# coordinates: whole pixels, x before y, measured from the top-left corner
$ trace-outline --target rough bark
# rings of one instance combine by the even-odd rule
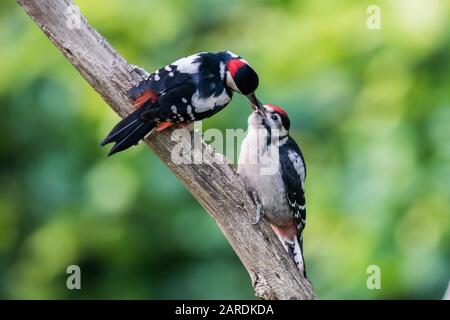
[[[215,221],[226,237],[249,273],[257,297],[264,299],[315,299],[316,297],[309,281],[303,277],[284,250],[267,222],[263,218],[258,225],[250,225],[255,215],[255,206],[245,190],[233,167],[223,155],[216,153],[208,146],[201,141],[201,149],[212,155],[212,160],[198,164],[175,165],[171,160],[171,151],[176,142],[171,139],[172,129],[162,133],[154,134],[147,138],[146,142],[207,211]],[[122,117],[130,113],[132,106],[125,92],[141,79],[139,73],[133,71],[133,67],[94,29],[89,25],[85,17],[81,16],[79,28],[68,28],[74,12],[73,2],[69,0],[16,0],[19,4],[70,62],[102,97],[112,109]],[[199,157],[201,151],[196,151],[195,156]]]

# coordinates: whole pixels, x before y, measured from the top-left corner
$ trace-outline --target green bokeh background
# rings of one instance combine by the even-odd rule
[[[103,0],[79,0],[78,4],[90,22],[132,63],[153,70],[179,58],[199,51],[231,50],[245,57],[258,70],[261,80],[259,95],[264,102],[280,105],[290,113],[292,125],[291,133],[301,145],[308,165],[307,192],[308,221],[305,233],[305,253],[309,274],[319,297],[324,299],[441,298],[450,279],[450,143],[450,2],[446,0],[310,1],[279,1],[197,0],[193,1]],[[219,229],[201,207],[148,148],[140,146],[111,158],[97,145],[119,119],[13,1],[1,1],[0,11],[0,298],[64,299],[112,298],[126,299],[221,298],[254,298],[248,275]],[[227,109],[202,123],[204,128],[245,128],[249,109],[245,99],[236,96]],[[66,267],[72,264],[80,265],[82,272],[82,291],[66,289]],[[372,3],[381,7],[381,30],[368,30],[366,9]],[[368,265],[380,265],[382,275],[381,290],[367,290]]]

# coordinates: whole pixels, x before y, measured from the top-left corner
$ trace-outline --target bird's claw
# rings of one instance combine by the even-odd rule
[[[131,65],[132,69],[130,72],[130,73],[134,72],[139,75],[142,79],[146,79],[151,75],[147,71],[140,67],[135,65]]]

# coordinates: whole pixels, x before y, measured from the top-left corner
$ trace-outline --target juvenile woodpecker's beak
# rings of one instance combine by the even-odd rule
[[[253,93],[248,95],[247,96],[248,100],[249,98],[250,104],[253,110],[258,112],[261,116],[265,116],[265,112],[263,104],[257,99],[255,94]]]

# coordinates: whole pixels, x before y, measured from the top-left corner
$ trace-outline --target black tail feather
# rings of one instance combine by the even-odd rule
[[[155,122],[151,121],[145,121],[140,117],[143,111],[141,107],[135,111],[131,114],[120,121],[111,131],[105,139],[101,142],[101,146],[111,143],[115,142],[115,144],[111,150],[108,155],[109,156],[113,154],[127,149],[132,146],[137,144],[142,139],[155,127]]]
[[[118,142],[129,134],[133,130],[136,125],[141,122],[141,113],[142,113],[141,109],[138,109],[123,119],[117,124],[114,127],[105,139],[101,142],[101,146],[114,142]]]
[[[145,122],[141,121],[133,126],[133,130],[124,137],[116,142],[115,144],[108,154],[109,156],[127,149],[133,146],[138,144],[140,140],[142,140],[155,126],[155,122]]]

